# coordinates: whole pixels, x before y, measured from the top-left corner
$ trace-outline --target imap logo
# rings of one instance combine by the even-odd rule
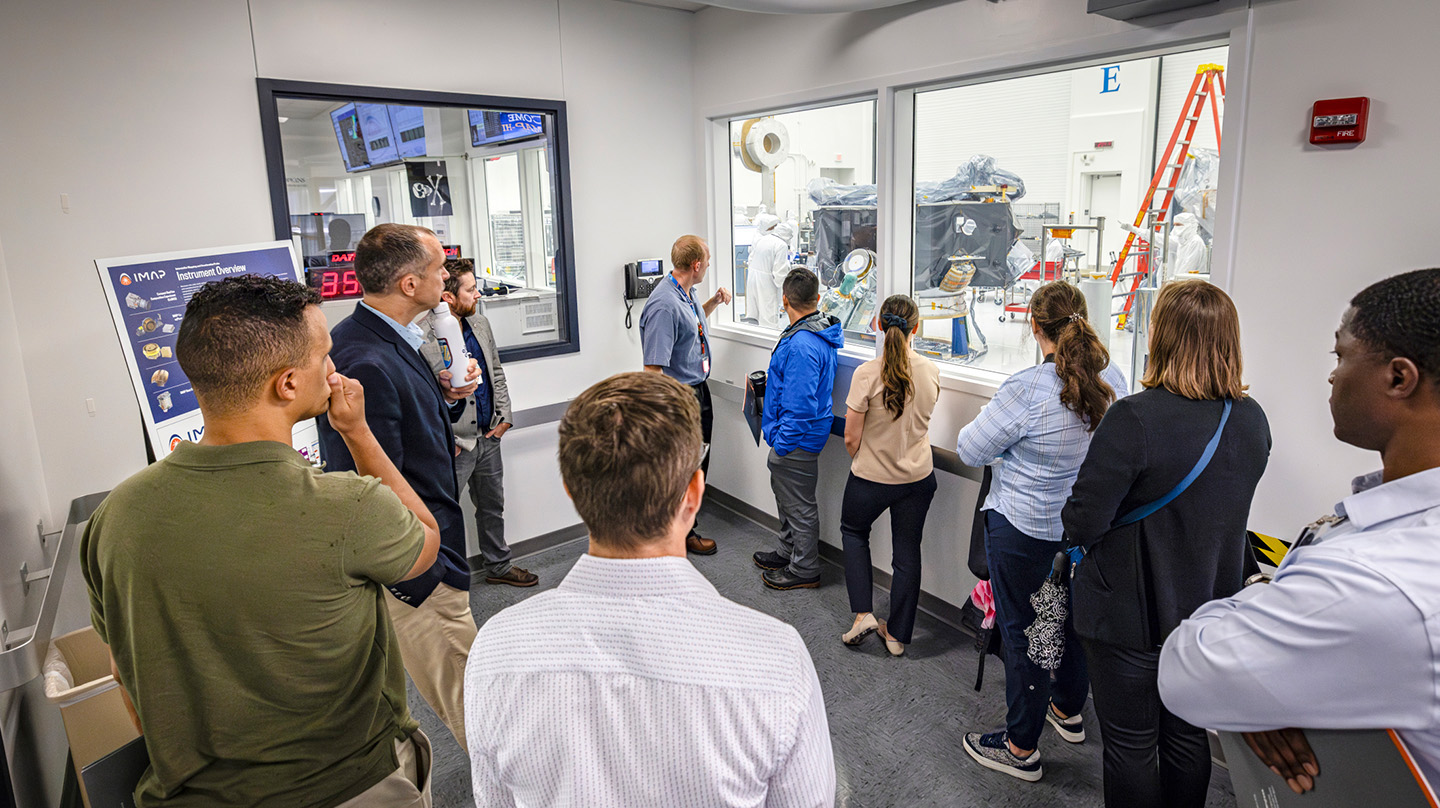
[[[139,282],[161,280],[165,278],[167,274],[165,270],[155,270],[146,272],[134,272],[133,277],[134,281]],[[121,274],[121,284],[128,285],[125,279],[125,275]]]
[[[194,429],[186,430],[183,434],[172,434],[168,442],[169,450],[173,452],[178,447],[180,443],[185,441],[198,442],[202,436],[204,431],[204,426],[202,425]]]
[[[132,279],[128,274],[122,273],[119,277],[119,281],[122,286],[128,286],[132,284]]]

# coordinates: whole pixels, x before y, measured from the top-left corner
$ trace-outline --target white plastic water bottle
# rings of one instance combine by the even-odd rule
[[[447,303],[441,302],[433,311],[432,325],[441,353],[445,365],[444,369],[451,373],[450,384],[452,388],[462,388],[470,385],[465,380],[468,374],[470,356],[466,347],[460,323],[453,315]],[[476,383],[481,379],[477,376]]]

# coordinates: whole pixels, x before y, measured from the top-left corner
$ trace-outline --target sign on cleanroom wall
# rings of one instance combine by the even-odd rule
[[[156,459],[166,456],[182,441],[199,441],[205,427],[193,389],[175,357],[175,345],[185,308],[193,294],[209,282],[246,274],[264,275],[303,282],[291,242],[278,242],[95,260]],[[311,462],[319,460],[318,433],[313,420],[296,425],[292,437],[295,448]]]

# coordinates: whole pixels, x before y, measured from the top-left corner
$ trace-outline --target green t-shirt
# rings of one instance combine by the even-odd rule
[[[288,445],[264,441],[225,446],[180,445],[172,454],[121,483],[95,511],[79,548],[96,631],[107,641],[141,721],[152,765],[136,787],[137,808],[192,806],[334,806],[366,790],[395,769],[394,743],[418,727],[407,708],[403,665],[380,585],[397,583],[420,557],[424,527],[391,490],[375,478],[316,470]]]

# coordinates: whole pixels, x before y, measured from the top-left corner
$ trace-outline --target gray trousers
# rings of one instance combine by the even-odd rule
[[[504,535],[504,513],[503,471],[500,442],[481,436],[473,450],[463,450],[454,458],[458,489],[463,490],[468,482],[475,513],[479,554],[482,561],[479,570],[490,576],[504,575],[512,567],[511,552]]]
[[[790,557],[789,571],[796,576],[810,578],[819,575],[819,514],[816,496],[818,477],[818,453],[795,450],[782,457],[772,448],[766,461],[771,477],[771,486],[775,496],[781,522],[781,531],[778,538],[778,554]]]

